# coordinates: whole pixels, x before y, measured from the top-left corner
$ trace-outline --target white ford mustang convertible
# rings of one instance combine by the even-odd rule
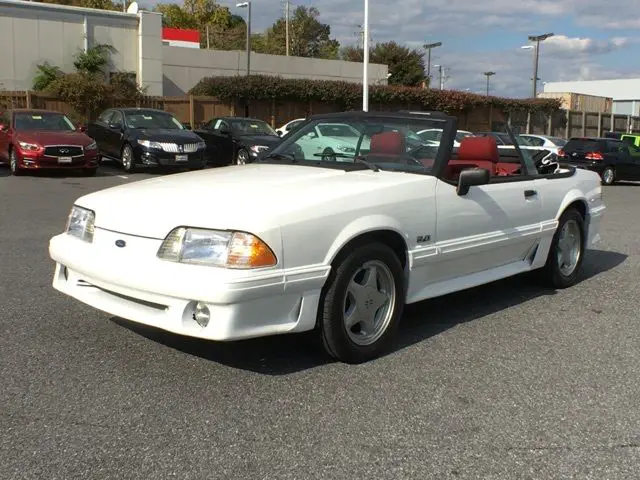
[[[330,356],[348,363],[368,361],[390,348],[405,305],[530,271],[553,288],[565,288],[578,282],[585,251],[599,239],[599,225],[604,209],[600,179],[596,173],[547,163],[516,147],[517,159],[502,157],[492,137],[465,137],[454,151],[457,118],[436,112],[347,112],[314,116],[255,164],[225,167],[140,181],[84,195],[72,206],[65,231],[50,240],[49,253],[55,264],[53,288],[109,314],[183,335],[219,341],[316,330]],[[300,147],[318,122],[336,122],[355,126],[361,134],[354,152],[337,154],[331,162]],[[407,145],[407,134],[433,128],[444,131],[439,144]]]

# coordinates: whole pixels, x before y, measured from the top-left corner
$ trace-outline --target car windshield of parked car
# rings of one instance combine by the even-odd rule
[[[184,125],[172,115],[167,113],[150,111],[136,111],[132,112],[125,112],[125,120],[128,127],[135,129],[158,129],[181,130],[185,130]]]
[[[230,122],[232,134],[239,136],[263,135],[278,136],[277,132],[267,123],[263,121],[251,120],[234,120]]]
[[[567,144],[567,140],[557,137],[550,137],[550,139],[556,146],[561,147],[565,146]]]
[[[447,122],[445,118],[429,117],[425,115],[424,118],[406,116],[408,118],[375,116],[363,120],[355,115],[353,119],[341,119],[337,121],[313,119],[288,136],[260,161],[267,162],[288,162],[294,164],[325,166],[349,169],[353,167],[360,169],[362,165],[379,169],[420,173],[429,173],[442,146],[441,141],[423,140],[416,132],[432,128],[444,129]]]
[[[65,115],[57,113],[35,112],[31,112],[27,113],[14,113],[14,129],[20,131],[74,131],[77,129],[74,125]]]

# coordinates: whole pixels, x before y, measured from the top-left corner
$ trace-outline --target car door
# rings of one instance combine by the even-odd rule
[[[89,123],[86,134],[94,139],[98,147],[99,153],[103,155],[111,155],[109,152],[110,150],[108,146],[108,134],[107,136],[109,122],[114,113],[114,110],[107,110],[102,112],[95,121]]]
[[[9,156],[8,149],[10,142],[10,135],[9,131],[10,127],[10,114],[7,112],[0,112],[0,131],[0,160],[4,161],[8,161]]]
[[[471,187],[464,196],[457,193],[456,175],[449,173],[438,181],[436,188],[436,243],[440,260],[431,267],[429,283],[459,279],[484,272],[489,277],[499,278],[505,272],[516,273],[527,269],[527,261],[540,239],[541,209],[542,199],[535,186],[535,177],[521,173],[514,173],[504,176],[493,175],[488,184]],[[531,162],[525,167],[526,160],[520,156],[521,172],[531,171]],[[467,166],[467,158],[458,161]],[[451,167],[465,168],[452,162]],[[484,167],[488,162],[480,162],[477,166]],[[474,165],[469,161],[469,167]]]
[[[105,145],[108,150],[108,154],[114,158],[119,159],[121,158],[121,154],[123,143],[125,123],[124,116],[120,110],[114,110],[112,115],[110,116],[108,125],[106,126],[105,133]]]
[[[625,176],[621,179],[626,179],[634,181],[640,180],[640,148],[634,145],[627,145],[621,155],[621,164],[624,164]]]
[[[204,140],[206,145],[206,155],[209,162],[216,166],[226,165],[228,162],[224,160],[221,151],[221,139],[220,135],[216,134],[216,130],[222,121],[221,119],[215,118],[204,124],[199,128],[193,131]]]

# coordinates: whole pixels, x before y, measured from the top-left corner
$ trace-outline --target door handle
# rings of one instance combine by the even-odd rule
[[[525,190],[524,193],[525,198],[528,198],[533,197],[537,195],[537,191],[533,190]]]

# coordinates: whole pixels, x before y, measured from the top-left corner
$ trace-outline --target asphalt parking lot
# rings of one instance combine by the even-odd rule
[[[0,293],[3,303],[0,330],[0,479],[131,479],[135,478],[226,479],[585,478],[602,479],[636,478],[640,467],[640,319],[638,312],[640,259],[640,184],[605,187],[606,214],[601,245],[588,254],[584,281],[574,288],[557,292],[541,290],[518,278],[408,307],[395,352],[360,367],[328,362],[310,335],[278,337],[220,345],[173,336],[113,318],[61,295],[50,286],[53,269],[47,250],[49,238],[62,230],[73,199],[88,192],[150,176],[146,174],[126,175],[107,167],[94,178],[59,176],[9,177],[7,169],[0,166]]]

